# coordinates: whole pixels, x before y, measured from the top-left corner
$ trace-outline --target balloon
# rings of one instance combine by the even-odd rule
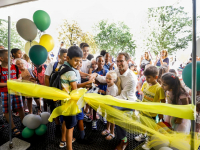
[[[192,63],[189,64],[183,69],[182,76],[184,82],[191,90],[192,88]],[[197,63],[197,70],[196,70],[197,72],[196,77],[197,77],[196,81],[197,91],[200,91],[200,63],[198,60]]]
[[[199,58],[200,56],[200,39],[198,39],[196,43],[197,45],[196,46],[196,50],[197,54],[196,54]]]
[[[27,124],[30,120],[28,119],[34,117],[34,115],[33,114],[29,114],[24,117],[22,122],[24,126],[27,126]]]
[[[16,25],[17,31],[22,38],[28,41],[32,41],[36,38],[37,34],[37,28],[36,26],[31,20],[27,19],[22,19],[18,20],[18,21]]]
[[[40,115],[40,116],[42,120],[42,124],[47,124],[49,122],[48,119],[50,117],[50,113],[46,112],[42,112]]]
[[[46,125],[41,124],[35,131],[36,134],[40,136],[46,133],[47,129]]]
[[[50,16],[46,12],[42,10],[39,10],[35,12],[33,16],[33,20],[38,29],[43,32],[44,31],[50,26],[51,21]]]
[[[25,130],[22,131],[22,137],[26,138],[30,138],[32,135],[33,137],[34,131],[33,129],[30,129],[27,127],[23,129]]]
[[[25,45],[25,52],[28,56],[30,48],[35,45],[39,45],[39,43],[35,41],[30,42],[28,41]]]
[[[30,114],[26,116],[24,121],[24,118],[23,121],[24,126],[25,125],[30,129],[34,129],[38,128],[41,124],[42,121],[40,116],[31,114]]]
[[[31,60],[34,64],[39,66],[39,65],[43,64],[46,60],[48,56],[48,52],[47,51],[43,46],[39,45],[35,45],[31,47],[29,52],[29,56]]]
[[[49,53],[54,47],[54,41],[51,35],[45,34],[41,36],[39,44],[46,48],[46,49]]]

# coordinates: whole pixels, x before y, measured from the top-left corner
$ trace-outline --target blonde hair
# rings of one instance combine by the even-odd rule
[[[160,53],[164,52],[165,54],[165,59],[168,55],[167,49],[166,51],[165,49],[160,52]]]
[[[114,70],[110,70],[106,75],[106,76],[109,75],[114,78],[116,86],[118,87],[118,95],[122,94],[121,93],[121,80],[117,75],[117,74]]]
[[[27,61],[28,62],[30,62],[30,59],[27,54],[24,54],[22,58],[23,59]]]
[[[147,59],[149,62],[149,53],[147,52],[144,53],[147,54]]]

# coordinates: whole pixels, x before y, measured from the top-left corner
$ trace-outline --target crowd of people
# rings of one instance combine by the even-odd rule
[[[11,50],[12,56],[10,56],[11,60],[11,66],[8,65],[8,50],[3,47],[5,46],[0,45],[0,59],[1,63],[0,68],[0,89],[3,113],[7,121],[9,121],[8,108],[8,91],[7,87],[8,73],[8,67],[11,69],[11,79],[22,80],[31,82],[47,86],[52,86],[52,74],[59,71],[62,72],[60,79],[61,85],[61,89],[68,93],[78,88],[86,88],[89,90],[95,86],[97,86],[99,90],[93,92],[103,95],[110,95],[119,99],[138,102],[152,102],[165,103],[177,105],[186,105],[191,103],[191,90],[184,83],[181,78],[181,73],[176,70],[170,68],[167,50],[162,50],[154,62],[150,57],[149,52],[145,52],[141,57],[140,64],[136,64],[127,53],[123,52],[118,53],[117,57],[115,62],[108,50],[102,50],[96,58],[90,54],[90,46],[86,43],[81,43],[80,46],[72,46],[67,49],[60,47],[58,54],[57,61],[54,62],[49,59],[43,64],[39,66],[32,64],[28,56],[22,52],[22,50],[15,48]],[[130,141],[127,141],[126,130],[123,128],[107,121],[106,116],[99,116],[98,111],[94,110],[87,103],[82,109],[81,113],[75,116],[60,116],[54,119],[57,132],[62,131],[60,142],[58,145],[60,148],[67,147],[68,150],[72,150],[72,143],[76,140],[73,136],[73,128],[77,125],[80,132],[80,138],[76,141],[82,144],[91,144],[92,140],[85,135],[84,128],[84,122],[92,122],[92,130],[98,130],[97,121],[101,117],[104,124],[107,124],[106,129],[100,133],[104,135],[106,140],[115,140],[115,129],[117,133],[117,137],[121,140],[115,149],[118,150],[124,150]],[[56,107],[63,105],[66,102],[55,101],[39,98],[11,95],[12,110],[15,115],[20,116],[21,121],[23,120],[25,113],[29,114],[33,113],[32,106],[32,99],[36,102],[38,110],[38,114],[42,112],[41,101],[43,101],[43,108],[46,112],[49,105],[51,113]],[[190,133],[191,124],[190,120],[173,117],[154,113],[140,112],[140,114],[156,120],[156,116],[169,123],[174,131],[186,133]],[[146,141],[142,148],[145,149],[150,149],[148,143],[149,137],[145,134],[141,134],[135,137],[135,141]],[[16,136],[21,134],[14,124],[13,119],[11,120],[13,135]],[[199,112],[200,95],[197,91],[197,112]],[[117,107],[115,108],[124,111],[130,111],[134,112],[135,110],[128,109],[121,107]],[[199,132],[199,123],[195,131]],[[53,53],[49,54],[54,57]]]

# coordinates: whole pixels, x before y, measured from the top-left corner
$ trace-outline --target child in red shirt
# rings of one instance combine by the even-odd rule
[[[2,63],[0,67],[0,91],[2,103],[2,106],[3,112],[8,123],[9,121],[8,103],[8,91],[7,87],[8,73],[8,50],[4,49],[0,50],[0,60]],[[11,111],[13,106],[19,113],[22,122],[24,116],[23,104],[21,96],[14,95],[10,95],[11,101]],[[16,65],[11,65],[10,68],[10,75],[11,79],[17,79],[21,78],[21,73]],[[13,132],[13,136],[19,135],[20,133],[20,132],[16,127],[14,123],[12,117],[11,119],[12,130]]]

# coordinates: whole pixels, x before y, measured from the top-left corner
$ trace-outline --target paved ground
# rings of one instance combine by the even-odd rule
[[[111,141],[106,141],[102,135],[101,137],[101,132],[105,127],[101,121],[99,119],[98,124],[98,131],[92,131],[91,128],[91,123],[86,123],[86,127],[85,131],[87,136],[95,140],[94,144],[88,145],[83,145],[76,142],[73,143],[73,149],[76,150],[113,150],[118,143],[120,141],[116,139],[116,138]],[[24,139],[20,136],[19,138],[31,143],[31,147],[27,150],[60,150],[59,145],[58,147],[60,140],[60,136],[55,135],[55,124],[53,123],[48,123],[47,126],[48,129],[46,134],[42,136],[39,136],[35,135],[32,137],[28,139]],[[0,130],[0,145],[4,144],[5,143],[9,140],[8,125],[5,121],[6,120],[3,120],[5,127],[1,129]],[[143,144],[137,142],[133,139],[134,135],[128,133],[128,137],[129,143],[127,150],[134,150],[132,149],[139,150],[143,148],[139,147]],[[21,125],[19,117],[13,117],[14,121],[19,129]],[[79,138],[79,133],[76,127],[74,131],[74,136],[75,138]],[[1,119],[0,122],[2,122]]]

